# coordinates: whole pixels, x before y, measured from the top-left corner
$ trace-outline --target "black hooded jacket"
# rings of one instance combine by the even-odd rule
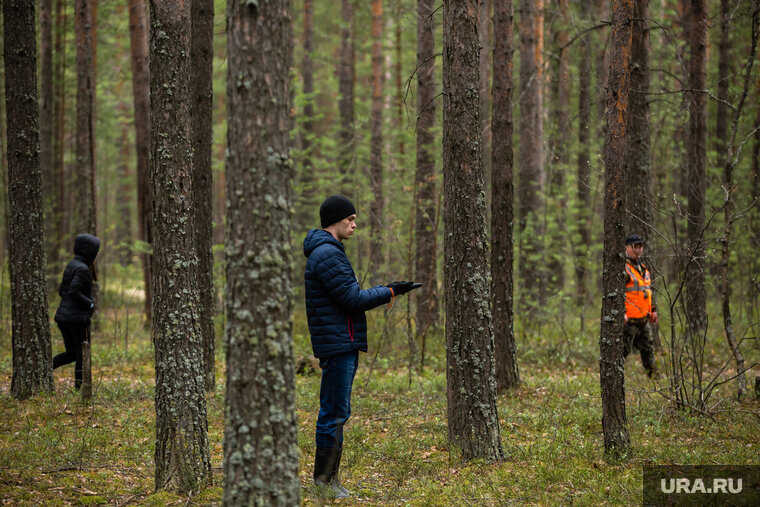
[[[55,321],[59,323],[87,323],[92,313],[93,306],[92,293],[92,277],[89,269],[96,257],[100,246],[100,240],[95,236],[88,234],[80,234],[75,238],[74,250],[75,256],[65,268],[59,288],[59,294],[62,300],[55,315]]]

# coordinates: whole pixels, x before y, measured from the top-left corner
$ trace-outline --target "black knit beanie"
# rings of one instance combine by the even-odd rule
[[[355,207],[346,197],[339,195],[334,195],[327,198],[320,207],[320,216],[322,229],[340,221],[349,216],[356,213]]]

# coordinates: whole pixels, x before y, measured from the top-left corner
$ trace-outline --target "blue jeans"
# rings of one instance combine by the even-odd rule
[[[322,371],[320,394],[320,409],[316,426],[316,447],[321,448],[341,448],[343,443],[343,427],[351,415],[351,400],[352,386],[358,365],[358,351],[350,352],[326,358],[320,359],[320,367]]]

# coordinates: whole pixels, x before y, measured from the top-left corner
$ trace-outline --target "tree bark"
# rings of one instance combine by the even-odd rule
[[[76,54],[77,76],[77,96],[76,179],[77,233],[87,233],[97,236],[95,193],[94,126],[94,96],[95,84],[93,54],[93,24],[91,0],[76,0],[75,7]]]
[[[150,74],[151,86],[151,152],[150,171],[155,229],[153,283],[153,325],[152,334],[155,350],[156,392],[155,396],[156,420],[155,476],[157,490],[165,488],[186,492],[196,491],[210,482],[211,472],[204,387],[202,341],[199,323],[199,305],[197,259],[193,210],[191,100],[193,89],[191,58],[191,3],[178,4],[172,1],[151,0]]]
[[[383,279],[381,271],[383,259],[383,164],[383,135],[382,130],[383,114],[383,57],[382,53],[383,9],[382,0],[372,0],[371,4],[372,18],[372,97],[370,126],[371,130],[370,187],[373,195],[373,199],[370,207],[370,241],[369,272],[375,281]]]
[[[137,155],[137,191],[139,234],[140,240],[149,246],[153,243],[152,227],[153,228],[151,195],[149,171],[150,135],[150,80],[148,34],[148,16],[146,0],[128,0],[130,37],[132,78],[134,102],[135,144]],[[152,253],[141,253],[145,293],[144,314],[146,323],[152,322]]]
[[[730,66],[730,52],[731,48],[730,39],[730,4],[729,0],[720,0],[720,7],[721,12],[720,21],[720,37],[718,53],[718,97],[716,115],[715,147],[719,158],[726,152],[728,136],[729,136],[728,125],[729,78]]]
[[[299,505],[298,450],[291,320],[292,302],[290,239],[292,192],[289,185],[293,175],[289,135],[291,125],[289,73],[292,58],[291,25],[288,0],[260,3],[254,9],[235,1],[229,4],[227,16],[229,59],[227,86],[228,106],[227,213],[226,266],[227,282],[225,299],[228,318],[226,332],[228,375],[226,401],[224,469],[225,484],[224,503],[228,505]]]
[[[56,0],[56,15],[55,48],[54,54],[56,59],[55,66],[53,142],[53,184],[55,188],[56,199],[53,206],[53,214],[51,218],[54,225],[54,237],[57,241],[51,257],[51,263],[63,271],[61,255],[63,240],[67,235],[66,218],[66,204],[64,155],[65,149],[65,137],[66,131],[64,117],[66,98],[66,37],[68,21],[65,6],[65,0]]]
[[[215,372],[215,332],[214,328],[215,298],[212,246],[213,242],[212,209],[212,164],[211,160],[212,140],[212,81],[214,0],[192,0],[192,39],[191,46],[193,86],[192,120],[193,176],[194,215],[196,239],[195,244],[198,261],[198,277],[200,301],[199,308],[200,327],[203,347],[205,388],[207,392],[213,392],[216,385]]]
[[[521,282],[519,304],[523,312],[529,312],[526,316],[535,318],[535,314],[542,302],[545,272],[539,259],[543,255],[541,241],[543,237],[543,223],[540,217],[543,210],[543,196],[545,175],[544,166],[542,109],[543,105],[543,75],[542,68],[544,1],[519,0],[520,26],[520,77],[521,89],[519,129],[520,133],[518,160],[519,175],[517,192],[518,198],[518,224],[520,252],[519,274]]]
[[[55,204],[58,199],[53,172],[53,127],[54,123],[53,90],[53,45],[52,0],[40,0],[39,4],[40,44],[40,101],[39,105],[40,137],[40,162],[43,186],[43,209],[45,217],[46,257],[52,261],[57,245],[57,237],[56,222],[53,217]],[[54,291],[56,286],[56,277],[58,273],[58,267],[56,262],[50,262],[47,267],[52,270],[48,273],[48,287]]]
[[[568,0],[558,0],[559,16],[554,33],[555,59],[553,63],[555,75],[551,82],[551,87],[554,129],[550,145],[550,156],[549,173],[547,177],[547,204],[545,208],[543,228],[547,237],[544,242],[547,246],[546,256],[548,271],[546,277],[547,293],[552,296],[564,289],[564,260],[569,252],[564,251],[568,247],[567,237],[561,232],[566,230],[567,194],[565,188],[565,172],[568,165],[568,141],[571,127],[569,114],[570,92],[568,29],[570,25]]]
[[[43,222],[42,185],[39,152],[39,112],[37,99],[35,14],[34,3],[5,0],[3,4],[5,92],[7,121],[9,262],[12,314],[12,351],[13,375],[11,383],[11,395],[18,399],[25,399],[40,393],[53,391],[52,357],[45,275],[45,246]]]
[[[421,346],[420,366],[424,368],[426,339],[429,329],[438,323],[439,307],[437,287],[438,283],[436,266],[437,262],[436,176],[434,155],[435,143],[435,136],[432,130],[435,125],[436,114],[435,99],[435,29],[434,0],[417,0],[417,84],[418,90],[417,103],[415,197],[415,238],[416,246],[415,269],[415,280],[423,285],[413,294],[416,298],[417,336]]]
[[[691,338],[699,343],[704,343],[707,325],[705,273],[706,268],[705,223],[706,173],[706,139],[707,135],[706,122],[706,49],[707,19],[705,0],[691,0],[687,27],[688,41],[691,51],[689,62],[688,90],[687,94],[689,109],[687,164],[689,178],[688,189],[688,219],[687,232],[689,248],[689,255],[693,258],[684,274],[686,278],[686,307],[688,328]]]
[[[494,0],[494,6],[493,97],[492,132],[493,136],[492,155],[491,267],[492,285],[492,302],[497,390],[501,392],[518,386],[520,381],[514,334],[513,289],[513,233],[514,202],[512,141],[513,135],[512,105],[513,47],[513,0]]]
[[[338,68],[339,90],[340,142],[339,166],[341,171],[339,188],[344,195],[352,198],[351,175],[355,169],[354,164],[355,145],[354,140],[354,89],[355,75],[353,28],[353,9],[351,0],[342,0],[342,18],[340,56]]]
[[[478,4],[476,0],[461,1],[444,0],[443,90],[444,94],[443,110],[444,218],[445,229],[444,254],[445,303],[446,314],[448,430],[450,444],[460,452],[464,461],[479,459],[494,461],[503,459],[497,410],[493,336],[490,307],[491,296],[488,264],[485,201],[481,155],[479,78]]]
[[[301,150],[303,154],[303,161],[300,173],[298,177],[300,190],[297,194],[298,205],[296,209],[304,210],[298,217],[295,226],[300,230],[306,230],[313,226],[313,210],[318,209],[319,205],[312,158],[317,155],[311,142],[316,138],[314,100],[314,66],[312,56],[314,50],[313,41],[314,32],[313,7],[313,0],[303,0],[303,56],[301,67],[304,103],[301,126]]]
[[[602,304],[600,342],[600,374],[602,405],[602,420],[605,454],[613,458],[625,457],[630,449],[630,439],[628,431],[625,404],[625,390],[623,344],[624,290],[625,282],[625,257],[622,251],[625,239],[624,220],[624,195],[626,144],[629,103],[630,73],[632,34],[633,0],[612,0],[612,26],[607,108],[607,134],[604,153],[605,165],[605,202]]]
[[[585,321],[585,314],[584,310],[588,303],[588,299],[590,276],[588,265],[591,243],[591,221],[593,216],[591,200],[591,188],[590,139],[592,98],[591,93],[591,42],[590,35],[581,38],[579,42],[579,78],[578,143],[577,166],[577,210],[576,210],[579,239],[575,247],[576,304],[579,310],[580,318],[580,328],[583,332]],[[590,21],[589,6],[587,2],[581,2],[581,15],[584,22]]]

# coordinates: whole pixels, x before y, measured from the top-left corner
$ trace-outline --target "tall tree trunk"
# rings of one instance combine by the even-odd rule
[[[312,158],[316,155],[313,151],[312,142],[316,135],[314,120],[314,68],[312,54],[314,50],[313,43],[314,28],[313,13],[313,0],[304,0],[303,7],[303,56],[301,67],[304,101],[301,142],[301,149],[304,155],[303,162],[299,176],[300,192],[296,193],[298,204],[297,209],[306,210],[298,218],[295,225],[299,230],[306,230],[313,225],[313,210],[318,209],[318,198]]]
[[[351,174],[354,170],[354,156],[355,152],[354,131],[354,65],[353,16],[353,8],[351,0],[342,0],[342,18],[340,56],[338,68],[339,90],[340,138],[339,160],[341,193],[352,198]]]
[[[289,0],[275,0],[253,9],[238,2],[230,2],[227,15],[229,59],[227,86],[228,106],[228,225],[226,242],[227,376],[224,465],[225,486],[224,503],[228,505],[299,505],[298,448],[291,321],[292,307],[290,224],[292,166],[290,156],[290,102],[289,73],[292,57]]]
[[[402,32],[403,0],[396,0],[395,23],[395,50],[396,54],[395,69],[395,99],[397,126],[400,133],[404,128],[404,103],[402,83],[402,72],[403,55],[402,48]],[[401,158],[404,159],[405,151],[405,138],[403,134],[398,136],[398,152]]]
[[[725,220],[725,226],[724,237],[722,243],[721,282],[722,309],[725,335],[735,361],[737,374],[737,399],[740,399],[747,390],[744,358],[733,330],[733,324],[730,306],[731,284],[729,278],[729,266],[731,254],[731,240],[734,217],[733,211],[734,205],[734,194],[736,190],[733,180],[733,174],[739,156],[735,154],[735,145],[738,127],[745,101],[748,95],[751,78],[751,73],[757,49],[758,38],[760,34],[760,0],[754,0],[752,16],[752,30],[751,49],[747,64],[743,90],[738,103],[731,126],[730,138],[722,140],[727,150],[724,168],[724,176],[723,187],[726,193],[724,208]],[[721,31],[721,40],[728,39],[729,17],[728,4],[724,6]]]
[[[62,267],[61,253],[63,240],[68,234],[65,224],[66,203],[64,154],[65,150],[65,118],[64,114],[66,102],[66,37],[68,21],[65,6],[65,0],[56,0],[55,47],[54,55],[56,59],[55,66],[54,92],[53,153],[53,184],[55,188],[56,198],[53,205],[53,214],[52,218],[55,243],[50,262],[61,271]]]
[[[53,391],[52,357],[45,275],[45,245],[43,223],[42,185],[39,154],[39,116],[36,73],[37,65],[34,3],[5,0],[3,4],[5,95],[7,113],[9,229],[9,266],[11,287],[13,372],[11,394],[14,398],[25,399],[40,393]]]
[[[77,123],[76,146],[76,179],[77,233],[86,233],[97,235],[95,191],[94,128],[94,94],[95,86],[93,52],[93,31],[94,27],[91,0],[76,0],[75,7],[76,54],[77,76]]]
[[[654,228],[653,197],[652,189],[653,173],[651,158],[650,126],[649,121],[649,30],[648,25],[649,13],[648,8],[649,0],[634,0],[634,17],[637,21],[633,23],[630,76],[628,134],[626,147],[625,188],[625,221],[627,234],[637,233],[642,237],[650,252],[656,252]],[[657,328],[653,326],[652,333],[656,350],[662,349]],[[648,256],[643,260],[652,273],[657,273],[652,264],[654,257]]]
[[[519,127],[520,131],[520,141],[518,159],[519,176],[518,183],[518,222],[520,253],[519,275],[521,280],[519,304],[524,312],[528,312],[526,319],[534,318],[543,296],[544,278],[544,271],[539,260],[542,255],[541,240],[543,236],[541,214],[543,210],[544,172],[543,129],[542,111],[543,105],[543,75],[542,68],[544,0],[519,0],[520,28],[520,76],[521,90]]]
[[[694,259],[689,262],[686,276],[686,307],[688,327],[691,339],[703,344],[707,326],[705,272],[706,268],[705,223],[706,173],[706,49],[707,19],[705,0],[690,0],[688,31],[688,42],[691,50],[689,62],[688,96],[689,110],[689,128],[687,155],[687,165],[689,173],[688,198],[688,219],[687,232],[690,256]]]
[[[555,75],[551,85],[554,130],[550,144],[550,156],[549,173],[547,177],[547,204],[545,208],[543,230],[548,237],[544,242],[547,249],[546,255],[548,271],[546,277],[548,294],[556,294],[564,289],[564,260],[568,254],[565,250],[569,244],[562,233],[566,228],[567,194],[565,188],[565,171],[568,165],[568,143],[570,132],[569,104],[570,99],[569,52],[568,43],[569,39],[568,30],[570,23],[568,8],[568,0],[558,0],[559,8],[559,16],[554,34],[555,57],[554,66]]]
[[[435,29],[434,0],[417,0],[417,100],[415,201],[415,238],[416,246],[415,269],[415,280],[423,285],[414,295],[416,298],[417,336],[421,346],[420,367],[424,366],[425,344],[428,330],[438,322],[439,307],[437,287],[438,283],[436,265],[437,253],[436,236],[436,180],[435,161],[433,151],[435,147],[435,136],[432,130],[435,124],[436,113],[435,100]]]
[[[751,161],[751,199],[754,204],[753,209],[750,215],[750,242],[751,248],[756,252],[760,247],[760,129],[756,129],[753,138]],[[753,321],[757,321],[760,316],[760,305],[757,304],[760,297],[760,262],[757,255],[753,255],[750,262],[749,291],[750,296],[748,299],[750,311],[749,314]],[[760,108],[757,108],[754,125],[760,125]],[[760,87],[757,88],[756,100],[760,100]]]
[[[444,266],[446,313],[448,432],[450,444],[461,453],[463,460],[482,459],[493,461],[503,459],[497,410],[493,336],[490,307],[491,298],[488,265],[488,252],[479,113],[480,101],[478,90],[479,70],[478,13],[477,0],[457,1],[445,0],[443,18],[444,29],[443,66],[443,148],[445,216]]]
[[[614,458],[626,456],[630,449],[630,439],[628,431],[625,404],[625,391],[623,343],[623,331],[625,271],[623,249],[625,235],[624,224],[624,195],[626,144],[629,103],[629,83],[632,35],[633,0],[612,0],[612,25],[607,110],[607,134],[604,153],[605,165],[605,202],[602,305],[600,341],[600,375],[602,406],[602,420],[605,454]]]
[[[513,47],[513,0],[495,0],[494,5],[493,98],[492,131],[493,136],[492,157],[491,265],[492,285],[492,304],[497,388],[499,392],[516,387],[520,381],[514,334],[513,291],[513,228],[514,204],[512,139],[513,135],[512,105]]]
[[[369,272],[375,281],[382,279],[381,269],[383,258],[383,156],[383,136],[382,131],[383,113],[383,60],[382,51],[383,11],[382,0],[372,0],[371,4],[372,16],[372,81],[371,130],[370,187],[374,197],[370,207],[370,214],[369,218],[371,239],[370,244],[370,257]]]
[[[721,0],[720,3],[721,14],[720,19],[720,37],[718,55],[718,97],[716,114],[715,147],[719,160],[723,157],[726,152],[727,146],[727,141],[730,134],[728,130],[728,109],[729,91],[730,53],[731,48],[730,39],[730,18],[731,10],[729,0]]]
[[[51,260],[57,247],[55,221],[53,217],[55,204],[58,199],[56,192],[55,180],[53,176],[53,127],[54,123],[53,90],[53,45],[52,0],[40,0],[39,4],[40,44],[40,139],[40,162],[43,186],[43,209],[45,218],[46,256]],[[48,277],[48,286],[51,292],[55,290],[58,271],[57,263],[51,261],[47,267],[51,270]]]
[[[482,153],[487,213],[490,209],[492,188],[491,177],[491,108],[492,103],[491,82],[494,35],[494,29],[492,17],[493,0],[479,0],[479,18],[480,28],[478,32],[480,48],[479,79],[480,89],[480,113],[482,148]]]
[[[134,118],[136,134],[137,170],[137,197],[139,232],[140,240],[150,246],[153,242],[152,230],[153,226],[150,181],[149,172],[150,134],[150,79],[148,37],[148,12],[145,0],[128,0],[129,17],[132,78],[134,102]],[[145,292],[144,314],[146,323],[152,322],[152,255],[146,252],[141,254]]]
[[[590,186],[591,168],[590,160],[591,116],[592,99],[591,92],[591,43],[590,34],[581,38],[579,42],[579,78],[579,91],[577,174],[577,205],[576,216],[579,239],[575,248],[576,305],[579,310],[581,331],[583,331],[585,322],[585,308],[588,302],[590,274],[588,267],[591,244],[591,222],[593,214],[591,207],[591,190]],[[588,22],[590,18],[588,2],[581,2],[581,14],[583,22]]]
[[[211,481],[211,470],[204,391],[204,367],[198,307],[199,303],[197,263],[193,210],[191,102],[187,98],[193,95],[191,51],[191,3],[178,4],[172,1],[151,0],[150,13],[151,151],[150,172],[155,232],[153,282],[153,325],[152,334],[155,350],[156,392],[155,396],[156,420],[155,476],[157,489],[169,488],[185,492],[197,490]]]
[[[122,133],[115,143],[119,154],[119,159],[116,171],[117,177],[116,181],[117,193],[116,197],[115,238],[114,245],[118,252],[118,262],[123,266],[127,266],[130,262],[130,249],[129,244],[132,240],[131,214],[130,210],[132,202],[130,189],[133,188],[132,179],[129,168],[130,153],[129,124],[125,121],[119,121],[119,127]],[[116,106],[121,118],[129,118],[129,105],[126,101],[122,101]],[[117,88],[119,97],[123,97],[123,83],[118,83]]]
[[[193,87],[192,118],[193,178],[194,214],[196,239],[195,244],[198,259],[199,309],[200,325],[203,347],[205,388],[209,392],[215,391],[215,333],[214,326],[215,304],[215,294],[213,273],[212,178],[211,152],[212,148],[212,108],[213,15],[214,7],[213,0],[192,0],[192,37],[191,46]]]

